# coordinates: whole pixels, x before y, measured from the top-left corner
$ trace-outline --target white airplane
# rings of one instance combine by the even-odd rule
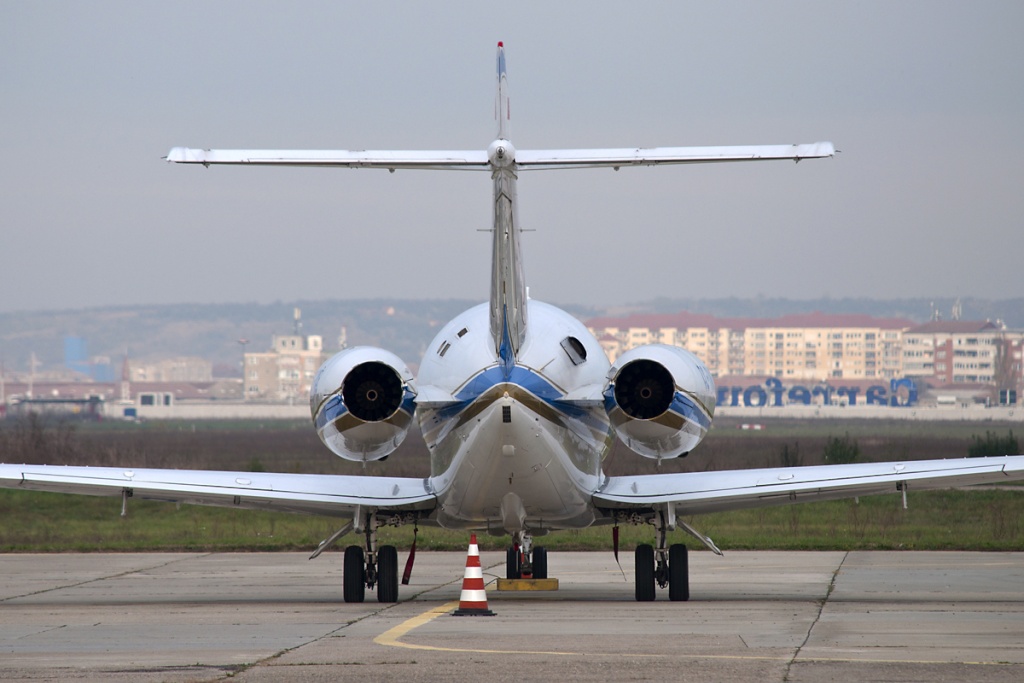
[[[376,543],[380,525],[422,524],[509,536],[506,576],[547,578],[547,552],[532,540],[553,531],[601,525],[652,524],[657,545],[640,545],[635,552],[636,600],[655,600],[655,584],[667,588],[671,601],[690,598],[686,545],[668,543],[668,532],[681,528],[720,554],[714,543],[680,518],[702,513],[902,491],[1024,479],[1024,456],[607,477],[600,467],[616,435],[640,456],[661,460],[686,455],[703,439],[712,422],[717,391],[709,371],[695,356],[680,348],[655,344],[632,349],[610,364],[596,339],[571,314],[527,297],[520,249],[516,189],[518,173],[529,170],[817,158],[833,156],[833,144],[638,149],[516,150],[509,138],[509,105],[503,45],[497,44],[497,138],[483,151],[297,151],[172,149],[166,159],[174,163],[478,170],[493,178],[493,244],[490,300],[459,315],[442,329],[429,347],[416,380],[402,359],[380,348],[360,347],[342,351],[320,367],[311,392],[311,413],[316,430],[329,449],[344,459],[364,462],[386,458],[403,441],[415,415],[431,455],[431,476],[422,478],[19,465],[0,465],[0,486],[84,494],[116,496],[327,515],[352,520],[319,545],[314,557],[351,530],[365,535],[365,543],[344,550],[344,601],[360,603],[375,584],[380,602],[397,602],[399,585],[397,549]]]

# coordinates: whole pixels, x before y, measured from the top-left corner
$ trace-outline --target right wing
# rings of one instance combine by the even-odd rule
[[[367,476],[267,473],[191,470],[0,464],[0,488],[25,489],[54,492],[106,496],[121,496],[126,489],[136,498],[203,505],[292,512],[343,517],[351,517],[361,509],[385,509],[399,511],[431,511],[436,505],[436,497],[428,488],[427,479]]]

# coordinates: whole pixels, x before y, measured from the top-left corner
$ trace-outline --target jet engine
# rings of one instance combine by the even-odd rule
[[[355,347],[338,353],[321,366],[311,387],[310,404],[313,422],[322,441],[333,453],[348,460],[365,462],[385,458],[401,444],[409,429],[415,408],[414,401],[416,392],[411,371],[396,355],[385,350],[371,347]]]
[[[682,348],[658,343],[634,348],[621,355],[611,367],[604,392],[605,408],[618,437],[633,451],[648,458],[667,459],[686,455],[701,441],[710,427],[715,407],[716,391],[710,372],[696,356]]]

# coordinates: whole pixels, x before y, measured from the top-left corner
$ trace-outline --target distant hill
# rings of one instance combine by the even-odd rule
[[[818,312],[833,314],[866,314],[877,317],[904,318],[923,323],[931,319],[934,310],[944,319],[951,319],[956,298],[909,298],[905,299],[823,298],[804,300],[759,297],[750,299],[728,298],[721,299],[661,298],[648,302],[609,310],[608,315],[630,312],[671,313],[682,311],[713,314],[722,317],[741,317],[772,318],[784,315]],[[959,300],[962,320],[1000,320],[1010,328],[1024,328],[1024,298],[997,300],[964,298]]]
[[[73,336],[85,338],[89,356],[108,356],[117,368],[127,348],[130,358],[149,360],[178,356],[199,356],[212,361],[222,374],[239,373],[243,346],[237,340],[248,339],[247,351],[268,350],[273,335],[293,333],[293,309],[301,308],[302,334],[323,335],[326,349],[335,351],[343,325],[346,329],[348,346],[370,344],[387,348],[411,364],[417,364],[439,327],[460,312],[480,302],[464,300],[382,300],[281,301],[271,304],[193,304],[115,307],[76,310],[0,313],[0,357],[8,372],[27,372],[31,353],[35,354],[42,370],[64,366],[64,337]],[[646,312],[668,313],[685,310],[727,317],[768,317],[817,311],[828,313],[859,313],[887,317],[905,317],[922,323],[930,318],[933,305],[948,320],[953,299],[830,299],[798,300],[762,298],[750,299],[663,299],[627,306],[600,308],[564,305],[565,309],[583,320],[598,316]],[[1024,328],[1024,298],[997,301],[978,299],[962,299],[962,319],[1002,319],[1010,328]]]

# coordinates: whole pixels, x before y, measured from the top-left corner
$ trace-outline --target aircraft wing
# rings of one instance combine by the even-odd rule
[[[654,165],[748,161],[781,160],[799,161],[806,158],[832,157],[835,153],[834,145],[830,142],[819,142],[809,144],[701,147],[670,147],[648,148],[597,149],[542,150],[516,150],[516,166],[524,170],[568,168],[649,166]]]
[[[204,505],[351,517],[359,507],[389,509],[399,511],[432,510],[436,502],[434,494],[428,490],[425,479],[389,477],[268,473],[190,470],[31,465],[6,465],[0,465],[0,488],[18,488],[54,492],[119,497],[126,488],[134,498]]]
[[[648,508],[671,503],[677,515],[686,515],[896,492],[905,489],[911,491],[990,483],[1003,483],[1024,478],[1024,456],[1014,456],[799,467],[609,477],[603,487],[592,496],[596,506],[604,508]]]
[[[360,151],[338,150],[247,150],[243,149],[227,150],[173,147],[165,158],[168,162],[209,165],[213,164],[364,168],[458,170],[490,170],[486,150],[429,150],[423,151],[401,150],[366,150]]]

